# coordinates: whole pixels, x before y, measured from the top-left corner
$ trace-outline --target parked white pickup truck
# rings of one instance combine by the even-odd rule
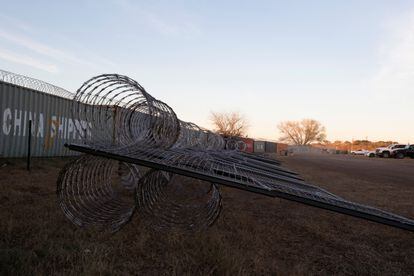
[[[386,147],[381,147],[376,149],[376,155],[380,157],[389,158],[392,154],[393,151],[398,149],[402,149],[406,148],[406,145],[404,144],[392,144]]]

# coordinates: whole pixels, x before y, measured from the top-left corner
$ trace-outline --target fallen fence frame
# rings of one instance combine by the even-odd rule
[[[275,160],[234,150],[229,150],[224,139],[220,136],[191,123],[180,121],[169,106],[151,96],[135,81],[125,76],[110,74],[95,77],[84,83],[74,97],[72,112],[95,127],[94,131],[80,126],[77,130],[84,139],[82,144],[65,144],[68,149],[87,154],[63,169],[57,182],[57,194],[60,205],[66,216],[75,224],[81,226],[97,225],[115,232],[130,221],[137,208],[147,219],[155,218],[159,227],[166,228],[173,226],[189,230],[201,229],[210,225],[218,218],[222,207],[219,189],[220,185],[272,197],[276,197],[372,221],[410,231],[414,231],[414,221],[376,208],[348,201],[321,188],[307,183],[297,174],[284,168]],[[182,203],[171,197],[169,189],[178,185],[181,192],[188,187],[182,179],[178,179],[174,176],[187,177],[200,184],[208,184],[210,188],[199,193],[196,201]],[[118,178],[120,185],[115,185]],[[115,106],[117,111],[113,117]]]

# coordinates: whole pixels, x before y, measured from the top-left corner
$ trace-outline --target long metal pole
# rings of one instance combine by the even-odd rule
[[[31,161],[31,144],[32,128],[32,122],[33,121],[29,120],[28,129],[28,143],[27,160],[27,170],[30,171]]]

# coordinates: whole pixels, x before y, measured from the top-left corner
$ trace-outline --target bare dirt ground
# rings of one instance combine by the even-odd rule
[[[222,189],[224,209],[218,221],[206,231],[198,233],[156,232],[148,228],[137,216],[117,234],[110,234],[76,228],[65,218],[56,203],[55,189],[57,176],[60,169],[69,159],[36,159],[31,173],[24,171],[24,160],[9,160],[7,166],[1,167],[5,160],[0,160],[0,274],[63,274],[110,275],[147,274],[151,275],[170,274],[216,274],[284,274],[302,275],[321,274],[325,275],[340,274],[414,275],[414,233],[278,199],[268,198],[226,188]],[[379,207],[414,219],[414,160],[371,159],[362,157],[327,155],[298,155],[280,158],[284,166],[301,173],[308,182],[318,185],[344,198]]]

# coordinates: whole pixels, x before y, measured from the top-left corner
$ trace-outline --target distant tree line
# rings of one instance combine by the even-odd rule
[[[338,150],[348,150],[346,151],[362,149],[369,150],[374,150],[379,147],[384,147],[390,145],[388,144],[392,144],[399,143],[396,141],[377,141],[361,140],[347,141],[343,141],[337,140],[332,142],[327,140],[320,143],[315,144],[312,146],[327,148],[334,148]]]
[[[283,121],[277,125],[280,134],[279,141],[294,145],[311,145],[315,147],[326,148],[347,151],[362,149],[369,150],[374,150],[379,147],[383,147],[399,142],[393,141],[375,141],[363,140],[343,141],[339,140],[333,141],[326,140],[326,129],[319,121],[312,119],[304,119],[297,121]],[[248,122],[244,116],[239,112],[211,112],[210,119],[213,124],[215,131],[226,137],[247,137]]]

